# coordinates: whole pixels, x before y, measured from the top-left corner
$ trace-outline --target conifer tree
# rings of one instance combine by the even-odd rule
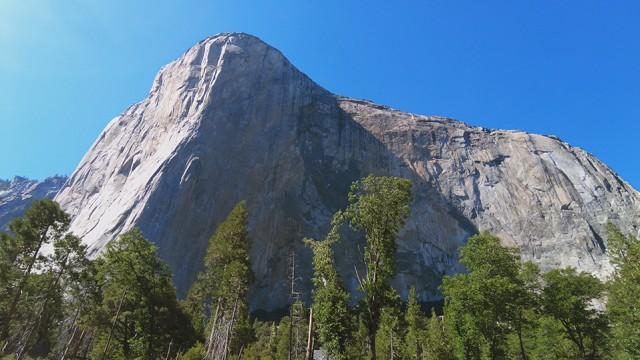
[[[10,231],[13,235],[2,234],[0,241],[2,247],[2,258],[0,267],[8,270],[3,276],[6,282],[2,284],[0,304],[0,341],[4,341],[3,348],[10,343],[16,344],[20,341],[13,337],[20,331],[21,326],[13,327],[16,317],[19,322],[30,319],[31,314],[25,314],[19,310],[24,307],[20,303],[24,296],[31,293],[28,288],[32,274],[42,268],[46,262],[46,258],[39,253],[44,246],[64,237],[69,225],[69,216],[62,211],[57,203],[48,199],[33,202],[22,218],[14,219],[10,225]]]
[[[64,322],[61,323],[61,333],[58,337],[56,347],[54,351],[55,356],[63,360],[67,359],[86,358],[83,354],[88,352],[92,339],[92,333],[97,322],[95,317],[97,313],[96,309],[100,307],[102,302],[102,288],[97,279],[97,273],[101,258],[90,261],[86,259],[77,261],[74,271],[70,272],[67,276],[65,288]]]
[[[280,321],[277,327],[277,331],[275,343],[275,359],[305,360],[306,334],[305,330],[308,323],[304,316],[300,316],[300,320],[298,324],[292,324],[291,317],[289,316],[285,316]],[[303,306],[293,306],[297,304],[292,304],[293,309],[303,309]],[[297,326],[299,331],[295,331]]]
[[[255,341],[248,345],[242,356],[244,360],[276,360],[275,353],[276,353],[277,337],[277,325],[273,322],[263,322],[255,320],[254,325]]]
[[[281,318],[278,324],[277,329],[276,343],[275,356],[276,359],[289,359],[291,352],[292,354],[291,347],[292,342],[290,338],[290,333],[291,321],[289,316],[284,316],[286,317]]]
[[[453,346],[450,331],[447,327],[444,316],[441,317],[437,316],[434,310],[432,310],[431,317],[427,320],[426,331],[422,360],[451,360],[455,359]]]
[[[171,356],[180,349],[187,349],[193,343],[194,335],[190,322],[178,304],[167,265],[158,257],[155,246],[146,240],[138,229],[134,229],[122,235],[116,240],[108,244],[98,269],[98,278],[102,285],[102,302],[95,314],[97,338],[92,351],[92,358],[96,359],[135,358],[154,359],[165,357],[168,352]]]
[[[364,360],[370,358],[368,331],[364,318],[366,313],[361,308],[357,308],[355,312],[357,317],[354,320],[356,329],[353,333],[352,339],[347,348],[347,359],[353,359]]]
[[[38,291],[38,300],[31,309],[31,319],[23,325],[23,333],[21,341],[22,347],[18,353],[28,353],[34,356],[44,356],[55,350],[54,348],[59,337],[64,337],[60,332],[64,330],[60,324],[64,317],[68,316],[76,294],[76,290],[83,286],[82,279],[90,274],[90,262],[87,258],[86,251],[86,246],[82,244],[79,238],[71,234],[67,234],[63,237],[55,240],[53,244],[53,253],[47,256],[43,262],[42,274],[37,275],[42,279],[47,278]]]
[[[201,360],[204,358],[205,354],[205,350],[204,345],[200,342],[198,342],[190,348],[185,352],[179,356],[178,360]]]
[[[406,179],[391,177],[381,177],[371,175],[354,183],[349,194],[349,204],[344,214],[346,219],[356,228],[362,231],[365,237],[364,259],[365,273],[359,276],[360,288],[364,296],[363,301],[366,314],[365,320],[368,333],[369,348],[371,359],[376,359],[376,335],[378,328],[382,309],[391,302],[397,295],[389,283],[395,272],[396,237],[410,211],[411,191],[411,182]]]
[[[230,355],[237,358],[251,339],[251,329],[248,317],[248,301],[247,296],[252,276],[249,257],[249,241],[247,231],[247,212],[244,200],[236,205],[225,220],[220,224],[211,238],[204,260],[203,269],[189,292],[186,303],[195,325],[204,336],[207,359],[214,359],[225,358]]]
[[[388,306],[383,308],[381,312],[380,321],[376,335],[376,359],[383,360],[396,360],[404,358],[405,343],[403,342],[405,326],[403,323],[399,296],[395,306]]]
[[[425,325],[424,317],[418,300],[415,287],[411,287],[409,291],[404,321],[406,325],[406,331],[404,344],[406,348],[404,352],[407,359],[422,359],[424,329]]]

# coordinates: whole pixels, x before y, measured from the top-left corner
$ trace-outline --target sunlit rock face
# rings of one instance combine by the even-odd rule
[[[604,277],[610,269],[606,254],[605,222],[616,222],[624,231],[637,233],[640,222],[640,195],[598,159],[553,137],[475,127],[451,119],[406,113],[365,101],[339,97],[325,90],[295,68],[279,51],[248,34],[226,33],[205,39],[159,71],[148,96],[111,121],[55,199],[73,216],[72,230],[83,238],[95,255],[117,236],[135,225],[155,244],[172,269],[178,290],[184,294],[197,273],[210,235],[238,201],[247,200],[250,213],[251,257],[255,280],[250,299],[253,310],[273,311],[289,303],[287,277],[290,253],[295,253],[303,296],[310,297],[310,254],[302,242],[303,237],[324,237],[332,213],[345,206],[350,182],[370,174],[403,176],[412,180],[414,197],[411,215],[398,241],[398,274],[393,283],[402,294],[410,286],[417,286],[423,300],[436,299],[441,276],[463,270],[457,261],[457,249],[472,234],[486,230],[498,234],[507,245],[520,247],[523,258],[536,260],[544,269],[570,265]],[[358,288],[353,271],[362,253],[362,239],[349,232],[336,251],[338,264],[350,290]]]
[[[10,222],[15,218],[22,216],[31,204],[34,201],[46,198],[53,198],[66,181],[66,177],[62,176],[55,176],[47,178],[41,181],[29,179],[24,177],[16,176],[13,179],[7,180],[0,179],[0,231],[7,231]]]

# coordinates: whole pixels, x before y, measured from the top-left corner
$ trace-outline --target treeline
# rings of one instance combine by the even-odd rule
[[[533,262],[522,262],[516,249],[503,247],[497,237],[485,233],[474,236],[460,250],[460,261],[468,272],[443,278],[444,310],[423,313],[415,288],[411,288],[406,303],[390,284],[395,272],[396,238],[410,212],[411,184],[407,179],[370,176],[352,184],[347,207],[335,214],[324,240],[304,239],[313,254],[313,303],[292,302],[289,315],[276,322],[260,321],[249,313],[248,292],[253,279],[249,257],[250,241],[247,232],[247,208],[243,201],[236,206],[211,237],[201,271],[184,300],[177,300],[168,267],[157,255],[155,247],[134,229],[107,245],[106,250],[94,260],[88,260],[88,250],[79,239],[68,232],[69,218],[53,200],[36,201],[23,218],[12,221],[9,234],[0,233],[0,352],[8,359],[309,359],[322,353],[329,359],[640,359],[640,241],[609,224],[607,247],[615,271],[607,283],[571,268],[541,272]],[[360,293],[353,295],[347,291],[334,262],[334,248],[346,231],[360,233],[364,239],[362,258],[355,268]]]
[[[153,245],[136,230],[130,231],[108,245],[103,255],[92,261],[88,258],[87,249],[76,236],[68,233],[69,217],[51,199],[34,202],[23,218],[15,219],[10,225],[10,234],[0,233],[0,344],[2,353],[9,359],[160,359],[175,356],[181,346],[190,346],[196,335],[188,316],[177,299],[171,280],[171,274],[166,264],[160,260]]]

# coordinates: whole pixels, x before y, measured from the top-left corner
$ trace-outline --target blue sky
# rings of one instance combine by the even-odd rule
[[[598,156],[638,189],[640,186],[638,139],[640,124],[640,1],[474,1],[330,1],[244,1],[18,0],[0,1],[0,154],[0,179],[18,174],[38,178],[56,174],[70,174],[108,121],[131,104],[145,98],[157,69],[206,36],[220,32],[235,31],[251,32],[281,50],[294,64],[321,85],[338,94],[364,98],[415,113],[443,115],[484,127],[516,129],[555,135]]]

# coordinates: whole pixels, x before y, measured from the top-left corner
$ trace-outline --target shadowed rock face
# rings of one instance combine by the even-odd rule
[[[9,223],[14,219],[23,215],[33,201],[46,198],[53,198],[66,181],[66,177],[60,176],[49,177],[41,181],[29,179],[17,176],[10,180],[4,180],[0,179],[0,231],[4,231],[8,230]]]
[[[123,232],[137,225],[159,248],[160,255],[170,263],[178,290],[184,294],[199,269],[209,237],[238,200],[247,200],[250,212],[251,257],[256,280],[251,295],[252,309],[272,311],[288,304],[287,278],[288,256],[293,250],[297,255],[301,289],[309,297],[310,253],[301,243],[304,236],[320,238],[325,234],[332,213],[345,206],[349,183],[371,173],[407,177],[413,181],[414,201],[410,218],[398,241],[398,275],[393,282],[403,294],[410,285],[417,286],[424,301],[436,298],[442,275],[461,271],[455,251],[471,235],[484,229],[500,235],[506,244],[520,247],[524,258],[536,260],[544,269],[570,265],[605,277],[609,269],[603,225],[611,220],[625,231],[637,233],[640,222],[640,195],[596,158],[553,137],[475,127],[450,119],[404,113],[369,102],[334,96],[301,73],[279,52],[251,35],[232,33],[206,38],[159,72],[148,97],[111,121],[86,155],[56,199],[73,217],[72,230],[89,244],[94,254]],[[349,288],[354,291],[357,287],[353,271],[362,247],[361,239],[352,234],[337,248],[337,260]]]

